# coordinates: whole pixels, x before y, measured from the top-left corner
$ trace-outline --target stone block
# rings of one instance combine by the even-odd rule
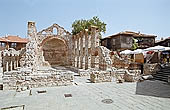
[[[94,83],[107,82],[111,82],[112,81],[112,77],[110,72],[102,71],[92,71],[90,74],[90,81]]]
[[[78,73],[81,77],[85,76],[89,76],[90,75],[90,71],[88,70],[80,69],[79,68]]]
[[[26,76],[25,79],[25,81],[30,81],[31,80],[31,76]]]
[[[124,76],[126,72],[126,70],[122,69],[118,69],[120,70],[116,70],[115,73],[116,81],[119,83],[121,83],[125,81]]]

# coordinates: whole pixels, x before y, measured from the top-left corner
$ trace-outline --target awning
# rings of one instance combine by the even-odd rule
[[[155,47],[150,47],[143,50],[146,51],[155,51],[156,52],[161,51],[165,51],[170,50],[170,47],[158,46],[153,46]]]

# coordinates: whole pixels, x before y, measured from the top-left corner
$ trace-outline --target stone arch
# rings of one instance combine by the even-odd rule
[[[40,46],[42,54],[43,62],[48,65],[53,67],[58,66],[66,66],[68,63],[68,45],[67,43],[63,38],[54,36],[49,36],[45,38],[40,44]]]
[[[68,49],[68,41],[67,41],[62,37],[54,35],[50,36],[52,35],[46,37],[39,43],[41,48],[47,41],[54,39],[57,39],[62,41],[66,46]]]

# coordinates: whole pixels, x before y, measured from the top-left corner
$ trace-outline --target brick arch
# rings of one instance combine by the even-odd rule
[[[67,41],[63,38],[59,36],[48,36],[42,40],[40,44],[40,48],[41,47],[45,44],[44,43],[52,39],[58,39],[64,42],[64,43],[67,47],[68,49],[68,41]]]
[[[41,42],[40,46],[40,50],[41,49],[44,61],[50,65],[51,66],[66,66],[68,63],[68,45],[66,41],[62,38],[60,37],[56,37],[50,36],[46,38]]]

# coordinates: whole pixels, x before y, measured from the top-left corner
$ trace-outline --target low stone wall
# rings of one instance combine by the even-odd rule
[[[90,74],[90,70],[88,69],[89,70],[80,69],[79,68],[78,73],[80,76],[81,77],[85,76],[89,76]]]
[[[91,71],[90,74],[90,81],[94,83],[107,82],[111,82],[112,80],[112,75],[110,71]]]
[[[112,79],[116,78],[116,81],[116,82],[120,83],[127,82],[133,82],[138,81],[141,73],[141,70],[133,70],[121,69],[117,69],[113,68],[110,70],[105,71],[91,70],[90,73],[90,81],[94,83],[109,82],[115,81],[115,80]]]
[[[31,88],[42,87],[61,86],[72,85],[73,79],[73,73],[71,72],[54,72],[56,71],[51,72],[47,71],[43,73],[40,73],[32,74],[31,71],[12,71],[8,72],[5,72],[3,78],[3,90],[23,90]]]
[[[138,81],[139,77],[141,73],[141,70],[133,70],[121,69],[117,69],[119,70],[115,70],[115,74],[116,80],[118,83],[129,82],[133,82]]]
[[[125,72],[127,73],[124,75],[124,78],[127,83],[128,82],[134,82],[139,80],[139,77],[141,73],[141,70],[130,70]]]
[[[115,73],[116,82],[117,82],[121,83],[125,81],[124,76],[126,74],[126,70],[124,69],[119,69],[114,71]]]

